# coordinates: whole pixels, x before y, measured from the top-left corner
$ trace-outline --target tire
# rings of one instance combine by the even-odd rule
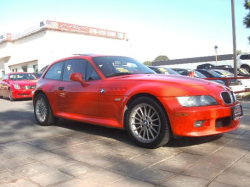
[[[13,90],[9,89],[9,99],[11,102],[14,101],[13,94],[12,95],[12,91]]]
[[[172,133],[167,115],[163,107],[155,100],[151,98],[147,97],[140,97],[133,101],[128,108],[127,114],[125,120],[125,124],[129,135],[138,146],[145,148],[156,148],[164,145],[168,143],[172,137]]]
[[[249,66],[245,65],[243,65],[242,68],[244,69],[249,73],[250,73],[250,69]]]
[[[43,126],[47,126],[55,124],[58,120],[58,118],[53,115],[49,102],[47,98],[44,94],[39,94],[35,97],[34,102],[34,111],[35,117],[39,125]]]

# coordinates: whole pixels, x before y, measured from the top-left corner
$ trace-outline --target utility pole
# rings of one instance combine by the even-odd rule
[[[215,55],[216,65],[218,65],[217,62],[218,62],[217,53],[218,46],[217,45],[214,47],[215,51]]]
[[[237,63],[236,48],[237,50],[236,43],[236,36],[235,21],[235,11],[234,4],[234,0],[231,0],[231,5],[232,19],[232,23],[233,39],[233,51],[234,67],[234,75],[236,78],[237,74]]]

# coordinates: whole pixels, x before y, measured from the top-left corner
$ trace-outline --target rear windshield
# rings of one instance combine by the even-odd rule
[[[242,60],[250,60],[250,54],[248,55],[241,55],[240,58]]]

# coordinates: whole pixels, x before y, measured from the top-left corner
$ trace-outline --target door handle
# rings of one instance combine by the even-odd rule
[[[64,87],[58,87],[59,90],[64,90]]]

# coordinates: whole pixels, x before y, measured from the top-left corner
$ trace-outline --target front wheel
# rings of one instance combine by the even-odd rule
[[[39,94],[35,97],[34,102],[34,111],[35,117],[39,125],[43,126],[47,126],[55,124],[57,122],[58,118],[53,115],[49,102],[47,98],[44,94]]]
[[[13,94],[11,89],[9,89],[9,99],[11,102],[14,101]]]
[[[167,115],[165,111],[161,105],[154,99],[147,97],[140,97],[132,102],[128,109],[126,120],[126,127],[130,136],[135,142],[138,145],[145,148],[156,148],[165,145],[171,139],[172,135]]]
[[[243,65],[242,68],[244,69],[249,73],[250,73],[250,69],[249,66],[245,65]]]

